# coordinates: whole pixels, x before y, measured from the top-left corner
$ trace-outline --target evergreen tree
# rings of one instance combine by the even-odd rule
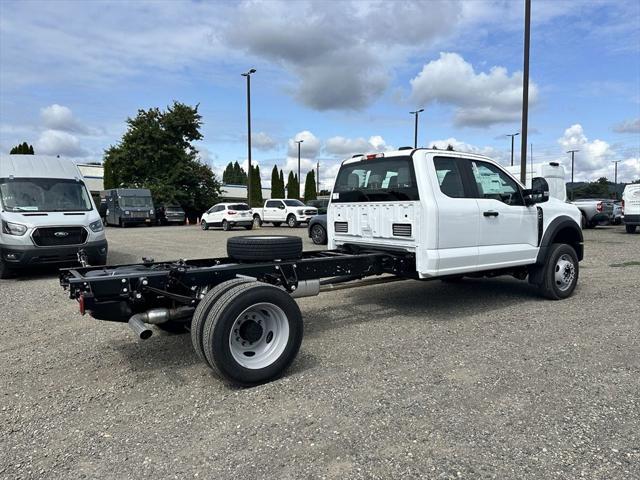
[[[262,206],[264,201],[262,195],[262,189],[261,180],[260,169],[258,165],[251,168],[251,193],[252,207],[258,207]]]
[[[282,198],[278,196],[279,194],[279,180],[278,169],[276,165],[274,165],[271,175],[271,196],[274,198]]]
[[[34,155],[34,150],[32,145],[29,145],[29,147],[28,154],[33,155]]]
[[[11,154],[33,155],[34,155],[34,150],[32,145],[27,144],[27,142],[24,142],[20,144],[11,148],[10,153]]]
[[[278,192],[281,196],[278,198],[285,198],[285,184],[284,179],[283,170],[280,170],[279,175],[279,190]]]
[[[296,198],[295,193],[294,176],[292,171],[290,171],[288,176],[287,185],[286,190],[287,188],[287,198]]]
[[[316,184],[315,177],[315,172],[313,169],[306,175],[305,184],[304,195],[304,199],[305,203],[311,200],[317,200]]]

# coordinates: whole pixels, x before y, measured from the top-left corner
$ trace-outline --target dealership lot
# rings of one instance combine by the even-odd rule
[[[127,326],[80,317],[76,304],[65,297],[54,273],[32,273],[17,279],[0,281],[2,395],[0,421],[0,478],[105,478],[109,477],[290,478],[632,478],[640,476],[640,235],[628,235],[621,226],[585,230],[585,256],[576,293],[566,301],[554,302],[539,298],[532,286],[514,279],[466,280],[460,284],[406,281],[336,291],[300,300],[306,331],[300,354],[284,378],[253,389],[231,388],[220,382],[195,356],[188,335],[171,335],[158,331],[146,342],[136,341]],[[110,263],[130,263],[148,255],[160,260],[224,256],[226,238],[249,233],[239,229],[231,232],[185,227],[109,229]],[[266,227],[253,233],[297,234],[304,238],[305,249],[315,249],[304,229]]]

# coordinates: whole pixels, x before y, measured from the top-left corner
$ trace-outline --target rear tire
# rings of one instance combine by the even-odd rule
[[[291,214],[287,217],[287,224],[290,228],[294,228],[298,227],[299,223],[296,220],[296,219],[295,215]]]
[[[547,298],[554,300],[558,300],[568,298],[573,292],[577,284],[579,273],[579,262],[575,251],[573,247],[567,244],[552,244],[543,269],[542,283],[539,286],[540,293]]]
[[[322,225],[318,224],[314,224],[311,228],[311,237],[314,244],[319,245],[327,245],[327,235],[326,231]]]
[[[227,240],[227,252],[228,256],[236,260],[247,261],[258,261],[291,260],[301,258],[303,248],[301,238],[294,236],[259,236],[240,236],[232,237]]]
[[[636,229],[636,225],[625,225],[626,232],[631,234],[635,233]]]
[[[208,363],[204,353],[202,343],[204,323],[210,311],[221,296],[233,288],[246,283],[250,283],[252,280],[242,279],[233,279],[220,283],[207,292],[196,308],[191,321],[191,336],[192,344],[199,358]]]
[[[203,350],[208,361],[214,372],[229,382],[241,386],[255,386],[272,380],[280,376],[288,368],[295,358],[302,342],[303,332],[303,325],[301,312],[295,300],[283,289],[257,281],[244,285],[240,285],[230,290],[221,297],[208,314],[204,325]]]
[[[228,222],[225,220],[223,220],[222,223],[222,230],[224,231],[228,231],[230,230],[230,226]]]

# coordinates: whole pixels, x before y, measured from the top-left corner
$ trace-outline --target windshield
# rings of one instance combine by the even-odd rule
[[[298,206],[304,206],[304,202],[303,204],[300,200],[292,199],[286,199],[288,200],[283,200],[286,205],[289,206],[293,207]]]
[[[246,204],[233,204],[235,205],[230,205],[229,208],[231,210],[242,211],[246,211],[250,210],[249,206]]]
[[[332,197],[332,202],[360,202],[403,201],[419,200],[419,196],[412,163],[410,157],[395,157],[391,158],[382,158],[371,160],[364,160],[343,165],[338,174]]]
[[[119,199],[119,203],[121,207],[130,208],[140,207],[143,208],[152,208],[153,206],[151,197],[145,196],[120,196]]]
[[[92,211],[92,204],[84,183],[71,179],[25,178],[7,179],[0,179],[0,199],[5,209],[12,212],[27,211],[54,212],[77,211]]]

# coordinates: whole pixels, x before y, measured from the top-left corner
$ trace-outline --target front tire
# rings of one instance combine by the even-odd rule
[[[206,231],[207,230],[209,229],[209,226],[206,221],[202,220],[201,223],[201,229]]]
[[[254,215],[253,220],[253,226],[257,228],[262,226],[262,221],[259,216],[260,215]]]
[[[311,237],[314,244],[319,245],[327,245],[327,235],[326,231],[323,226],[319,224],[314,224],[311,229]]]
[[[631,234],[635,233],[636,229],[636,225],[625,225],[626,232]]]
[[[296,228],[299,224],[296,219],[296,217],[292,214],[290,214],[287,218],[287,225],[291,228]]]
[[[215,372],[227,381],[240,386],[255,386],[272,380],[280,376],[294,360],[301,345],[303,333],[302,315],[297,304],[285,290],[259,281],[235,287],[222,296],[208,314],[204,327],[203,350],[210,365]]]
[[[544,267],[542,281],[539,287],[540,293],[547,298],[554,300],[558,300],[568,298],[573,292],[577,284],[579,273],[579,262],[575,251],[573,247],[567,244],[553,244],[550,249]]]

